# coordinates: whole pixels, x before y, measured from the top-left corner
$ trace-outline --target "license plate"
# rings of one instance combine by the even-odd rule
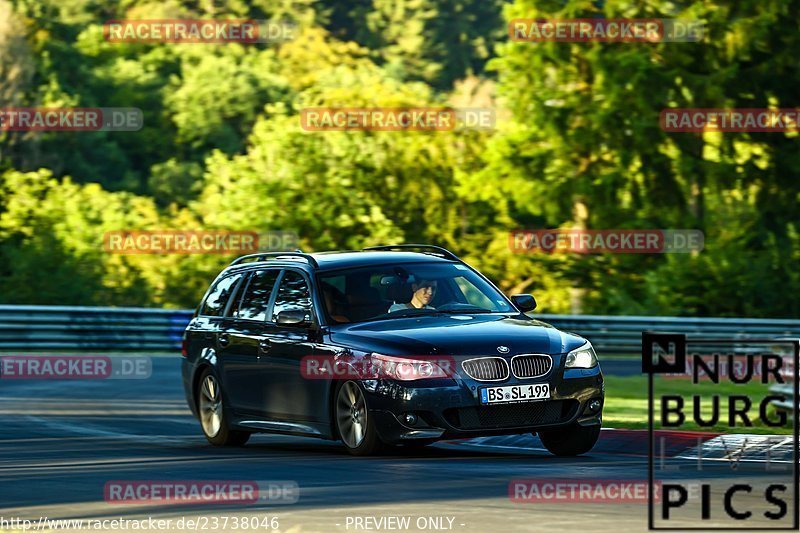
[[[545,400],[550,399],[550,393],[549,384],[545,383],[540,384],[522,385],[480,388],[481,404],[512,403]]]

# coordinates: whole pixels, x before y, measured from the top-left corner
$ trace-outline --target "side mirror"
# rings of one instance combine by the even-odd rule
[[[521,311],[526,312],[534,310],[537,306],[537,303],[533,295],[529,294],[518,294],[511,296],[511,300]]]
[[[309,326],[311,322],[308,311],[301,309],[290,309],[288,310],[279,311],[276,321],[278,325],[283,325]]]

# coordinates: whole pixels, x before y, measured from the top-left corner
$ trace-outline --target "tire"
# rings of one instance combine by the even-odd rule
[[[377,430],[368,413],[369,411],[364,393],[358,383],[350,380],[338,383],[333,397],[332,413],[333,412],[337,435],[343,444],[348,453],[355,456],[364,456],[374,454],[382,450],[384,446],[377,434]]]
[[[228,421],[224,411],[223,392],[219,380],[210,368],[206,368],[201,374],[197,397],[197,407],[201,428],[205,437],[214,446],[242,446],[250,439],[251,432],[231,430],[228,426]]]
[[[548,431],[540,431],[539,436],[542,442],[549,452],[557,456],[577,456],[589,452],[595,445],[599,437],[601,429],[601,425],[584,426],[580,426],[576,424],[567,428]]]

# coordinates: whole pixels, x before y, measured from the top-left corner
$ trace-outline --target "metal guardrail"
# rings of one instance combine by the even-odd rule
[[[183,332],[194,311],[144,308],[75,307],[53,306],[0,305],[0,351],[72,350],[77,351],[155,351],[164,352],[180,350]],[[641,332],[648,331],[683,333],[695,337],[728,339],[800,337],[800,320],[784,319],[754,319],[571,315],[533,314],[535,318],[549,323],[562,330],[576,333],[589,339],[601,354],[618,353],[641,354]],[[792,386],[773,386],[772,392],[786,395],[786,401],[774,403],[778,409],[792,410]]]
[[[192,315],[191,310],[171,310],[144,308],[76,307],[12,305],[0,305],[0,350],[140,350],[167,351],[180,349],[181,336]],[[600,353],[641,353],[641,331],[675,332],[697,337],[734,339],[785,337],[800,337],[800,320],[788,319],[691,318],[675,317],[573,315],[534,314],[530,315],[564,330],[576,333],[589,339]]]
[[[663,333],[681,333],[691,337],[710,339],[732,339],[794,337],[800,337],[800,319],[753,319],[731,318],[698,318],[676,317],[579,315],[562,315],[532,314],[531,316],[549,323],[564,331],[574,332],[590,340],[598,351],[604,353],[620,353],[641,354],[641,335],[643,331],[657,331]]]
[[[169,351],[180,350],[182,334],[192,315],[192,311],[137,308],[35,306],[0,305],[0,351],[15,350],[23,351],[40,350],[123,351],[128,350],[151,351]]]

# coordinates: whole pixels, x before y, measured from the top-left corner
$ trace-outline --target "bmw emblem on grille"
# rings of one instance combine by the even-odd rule
[[[502,345],[497,347],[497,351],[500,353],[504,354],[509,353],[510,349],[506,346],[502,346]]]

